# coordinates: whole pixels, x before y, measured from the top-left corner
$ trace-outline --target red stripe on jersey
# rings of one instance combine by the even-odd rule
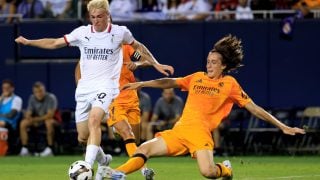
[[[107,32],[110,33],[111,31],[112,24],[110,23],[108,26]]]
[[[91,25],[91,33],[94,33],[93,25]]]
[[[66,37],[66,35],[63,36],[65,43],[66,41],[66,43],[68,47],[70,43],[68,41]]]

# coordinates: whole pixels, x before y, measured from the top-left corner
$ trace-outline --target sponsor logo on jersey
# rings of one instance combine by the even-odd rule
[[[109,55],[112,55],[114,51],[113,49],[101,48],[92,48],[84,47],[84,53],[88,60],[107,60]]]

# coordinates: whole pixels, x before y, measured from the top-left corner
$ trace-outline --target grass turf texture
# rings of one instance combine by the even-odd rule
[[[227,158],[231,161],[234,171],[234,179],[236,180],[285,179],[313,180],[320,179],[320,156],[295,157],[283,156],[269,156],[251,157],[231,157]],[[42,158],[36,157],[23,157],[11,156],[0,158],[0,180],[63,180],[68,179],[67,172],[70,164],[75,161],[83,158],[79,156],[62,156]],[[162,157],[160,158],[154,158],[148,161],[148,167],[153,168],[156,172],[156,179],[161,180],[185,180],[183,179],[194,180],[203,179],[198,170],[197,162],[189,157],[176,157],[174,158]],[[126,161],[128,157],[114,157],[110,167],[115,167]],[[140,171],[126,177],[128,180],[143,179]],[[226,158],[216,158],[215,161],[220,162]]]

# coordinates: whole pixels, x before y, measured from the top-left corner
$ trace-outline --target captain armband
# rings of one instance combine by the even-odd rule
[[[131,60],[134,61],[139,61],[141,57],[141,54],[139,52],[135,51],[134,52],[130,57]]]

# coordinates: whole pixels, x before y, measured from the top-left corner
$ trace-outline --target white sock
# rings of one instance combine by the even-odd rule
[[[89,163],[91,166],[92,167],[93,167],[95,159],[96,159],[97,154],[99,150],[99,146],[98,146],[91,144],[89,145],[87,145],[86,150],[85,161]]]
[[[101,146],[100,145],[98,152],[97,151],[96,161],[97,161],[99,165],[105,164],[106,162],[105,154]]]

